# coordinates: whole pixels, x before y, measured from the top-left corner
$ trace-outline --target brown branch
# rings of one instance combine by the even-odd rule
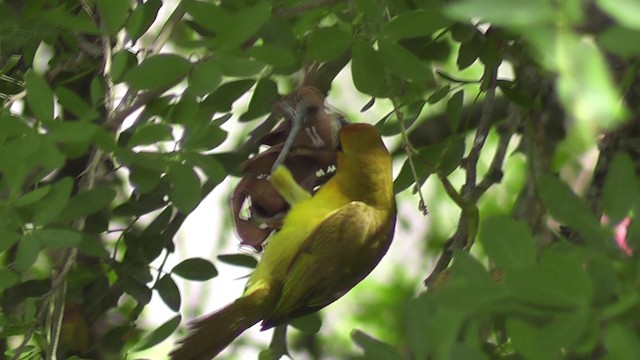
[[[492,171],[487,173],[481,184],[477,186],[477,164],[493,121],[495,93],[497,85],[497,66],[485,69],[485,79],[488,83],[483,105],[481,118],[477,128],[472,147],[467,157],[463,161],[463,167],[466,173],[465,183],[460,194],[453,188],[446,177],[440,175],[440,180],[451,198],[460,206],[462,211],[456,232],[445,243],[444,249],[431,273],[424,282],[427,287],[431,286],[442,272],[448,267],[455,250],[461,249],[469,250],[473,242],[477,231],[478,215],[476,205],[478,198],[493,184],[497,182],[491,178],[501,167],[508,144],[508,139],[501,141],[504,143],[494,157]]]

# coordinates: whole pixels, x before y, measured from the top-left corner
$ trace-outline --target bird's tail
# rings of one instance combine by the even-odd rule
[[[269,289],[259,289],[241,297],[232,303],[216,312],[197,320],[191,324],[190,332],[170,354],[171,360],[200,360],[211,359],[216,356],[243,332],[264,318],[269,308]]]

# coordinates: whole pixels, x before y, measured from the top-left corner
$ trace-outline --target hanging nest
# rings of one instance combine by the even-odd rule
[[[343,115],[326,105],[324,95],[314,87],[304,86],[273,103],[272,116],[283,119],[272,130],[259,137],[252,145],[259,148],[268,147],[244,162],[240,167],[242,178],[232,193],[231,204],[235,227],[243,245],[248,245],[260,252],[267,237],[282,226],[282,221],[290,207],[268,180],[273,165],[280,154],[292,128],[291,109],[297,109],[302,101],[306,110],[300,129],[294,140],[290,151],[285,159],[284,163],[300,186],[311,193],[329,178],[335,168],[339,129],[346,121]]]

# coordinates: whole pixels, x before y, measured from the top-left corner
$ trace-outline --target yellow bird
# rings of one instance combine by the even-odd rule
[[[339,132],[340,145],[335,175],[312,196],[297,184],[287,168],[279,165],[272,174],[270,181],[291,206],[280,231],[274,235],[266,246],[262,259],[248,281],[243,295],[228,306],[196,321],[191,327],[191,331],[170,354],[173,360],[212,359],[250,326],[262,321],[262,330],[283,324],[294,318],[317,311],[341,297],[369,274],[385,254],[392,240],[396,217],[396,208],[393,190],[391,158],[376,128],[367,124],[347,124]]]

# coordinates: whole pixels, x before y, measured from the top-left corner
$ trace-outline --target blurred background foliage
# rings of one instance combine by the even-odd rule
[[[293,358],[438,359],[551,359],[640,359],[640,312],[638,252],[640,228],[634,220],[640,209],[637,174],[640,166],[640,89],[638,79],[640,47],[640,5],[634,0],[348,0],[135,0],[0,0],[0,299],[0,350],[7,359],[44,358],[120,359],[150,348],[153,359],[165,357],[172,333],[184,334],[184,315],[214,310],[187,308],[177,281],[205,281],[217,276],[221,262],[252,268],[256,261],[245,252],[213,258],[177,258],[175,251],[190,239],[175,236],[187,217],[224,180],[239,175],[237,165],[257,149],[242,144],[267,117],[274,101],[302,84],[316,86],[352,120],[376,123],[394,154],[400,215],[396,237],[385,271],[362,283],[345,300],[317,315],[294,321],[288,344]],[[151,299],[160,299],[175,315],[158,326],[140,321]],[[255,354],[270,358],[268,347],[241,337],[227,354]],[[231,242],[229,220],[218,231],[219,248]],[[216,217],[228,212],[224,203]]]

